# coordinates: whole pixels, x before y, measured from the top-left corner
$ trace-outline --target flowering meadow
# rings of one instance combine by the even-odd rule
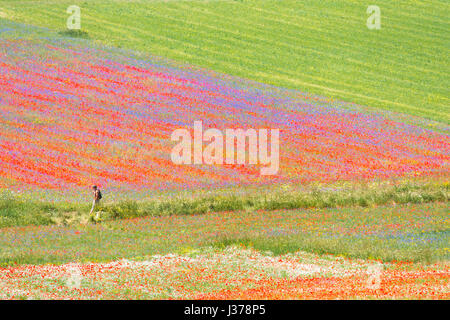
[[[100,225],[52,226],[35,226],[0,229],[1,262],[0,273],[1,299],[356,299],[449,299],[449,228],[448,205],[444,203],[405,205],[396,207],[290,210],[250,212],[215,213],[192,216],[151,217],[107,222]]]
[[[12,267],[0,270],[0,298],[5,299],[353,299],[357,298],[390,299],[450,299],[449,284],[450,269],[447,263],[420,267],[402,263],[386,263],[351,260],[330,256],[319,256],[302,252],[275,257],[268,253],[262,254],[254,250],[237,247],[229,247],[224,250],[203,249],[200,253],[197,249],[183,255],[173,254],[153,256],[144,261],[132,261],[124,259],[106,263],[100,263],[29,266]]]
[[[109,48],[97,47],[85,41],[69,40],[31,35],[22,27],[6,25],[1,27],[0,56],[0,187],[12,190],[54,190],[75,194],[92,184],[98,184],[102,189],[127,191],[178,190],[280,182],[303,183],[380,179],[393,177],[440,176],[448,174],[450,145],[447,134],[436,132],[389,118],[387,114],[364,112],[356,107],[300,92],[271,87],[168,62],[160,58]],[[170,153],[174,143],[170,141],[170,135],[177,128],[191,129],[195,120],[202,120],[204,128],[275,128],[280,129],[280,170],[276,176],[260,177],[258,165],[176,165],[171,162]]]
[[[122,258],[133,259],[150,255],[164,255],[172,253],[179,253],[208,246],[224,248],[230,245],[240,245],[254,248],[262,252],[270,251],[277,255],[301,250],[321,254],[325,253],[360,259],[374,259],[386,261],[405,261],[423,263],[430,263],[447,260],[449,256],[449,231],[448,203],[436,203],[405,205],[394,207],[316,209],[210,213],[198,215],[151,217],[107,221],[100,224],[77,224],[70,226],[31,226],[0,229],[0,266],[8,266],[20,264],[36,264],[80,262],[101,262],[118,260]]]
[[[0,19],[0,299],[346,299],[357,298],[390,299],[449,299],[450,220],[448,207],[450,144],[447,124],[333,100],[308,93],[266,85],[174,62],[146,53],[102,46],[94,41],[64,37],[48,30],[21,25]],[[280,129],[280,170],[273,176],[260,176],[260,165],[175,165],[170,156],[174,143],[170,138],[173,131],[182,128],[192,131],[194,121],[202,121],[204,129]],[[97,220],[88,218],[87,187],[97,184],[104,193]]]

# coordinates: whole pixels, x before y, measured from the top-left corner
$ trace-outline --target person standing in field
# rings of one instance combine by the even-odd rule
[[[100,190],[95,186],[96,185],[92,186],[93,194],[94,195],[93,204],[90,213],[91,216],[92,214],[97,207],[98,209],[98,207],[100,203],[101,198],[102,200],[102,195]]]

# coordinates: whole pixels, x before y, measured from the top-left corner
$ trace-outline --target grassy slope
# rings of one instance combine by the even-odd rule
[[[46,1],[0,0],[0,7],[9,19],[64,31],[68,5],[77,4],[82,7],[82,27],[92,39],[113,45],[143,51],[212,69],[221,72],[280,86],[287,87],[376,107],[413,114],[444,122],[449,123],[449,94],[448,85],[450,66],[448,59],[450,39],[448,34],[449,24],[448,16],[449,4],[444,1],[430,1],[424,2],[410,1],[394,2],[385,0],[377,2],[382,14],[382,29],[377,31],[368,30],[366,25],[368,1],[245,1],[150,1],[50,0]]]
[[[0,230],[0,262],[3,266],[14,264],[34,264],[115,260],[121,258],[136,258],[157,254],[182,253],[187,250],[213,245],[221,248],[233,244],[251,246],[263,252],[269,250],[276,254],[281,254],[301,250],[320,254],[331,253],[350,257],[380,259],[385,261],[402,260],[421,262],[429,262],[448,259],[449,224],[447,203],[432,203],[430,204],[413,204],[394,207],[317,209],[285,210],[218,213],[190,216],[151,217],[107,222],[95,225],[89,224],[70,227],[59,226],[19,227]]]
[[[325,187],[320,185],[300,186],[289,185],[247,188],[243,190],[238,187],[211,191],[203,190],[190,191],[162,194],[139,201],[131,200],[103,200],[100,212],[102,221],[151,216],[194,215],[214,212],[237,211],[319,208],[356,207],[361,208],[395,204],[439,202],[448,202],[450,186],[443,177],[442,181],[435,180],[431,182],[417,180],[413,182],[409,181],[360,183],[351,182],[330,184]],[[70,225],[87,222],[93,219],[89,218],[90,202],[51,202],[31,200],[28,196],[2,192],[0,196],[0,228],[15,226],[36,225]]]

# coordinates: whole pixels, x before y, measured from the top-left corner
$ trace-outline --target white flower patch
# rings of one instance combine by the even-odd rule
[[[66,285],[69,289],[73,290],[74,289],[80,289],[83,276],[80,268],[81,267],[76,264],[69,264],[65,266],[68,274],[68,276],[66,280]]]

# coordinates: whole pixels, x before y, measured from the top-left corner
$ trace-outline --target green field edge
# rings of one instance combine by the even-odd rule
[[[24,198],[6,190],[0,191],[0,228],[33,225],[68,225],[152,216],[195,215],[210,213],[263,210],[323,208],[356,207],[369,207],[393,204],[441,202],[448,202],[450,187],[448,179],[442,178],[429,181],[420,179],[416,180],[408,180],[364,182],[343,182],[331,184],[314,184],[307,186],[288,184],[273,186],[248,187],[245,193],[236,187],[227,189],[187,191],[159,194],[144,200],[124,199],[113,201],[105,201],[92,215],[88,215],[92,204],[88,199],[85,203],[38,201]]]
[[[215,223],[205,228],[205,220],[200,216],[176,216],[170,219],[161,217],[132,219],[105,222],[101,224],[75,226],[11,228],[0,230],[0,269],[22,265],[39,265],[50,264],[59,265],[71,262],[82,263],[102,263],[124,259],[139,261],[146,261],[156,255],[182,255],[214,248],[220,250],[231,247],[251,248],[266,255],[278,256],[300,252],[306,252],[323,256],[329,255],[351,259],[359,259],[386,262],[397,262],[421,265],[429,265],[450,260],[450,251],[447,246],[450,233],[446,213],[448,209],[448,202],[379,206],[365,209],[357,208],[286,210],[279,210],[271,212],[248,212],[242,211],[231,214],[226,213],[209,215],[204,218]],[[351,235],[342,234],[341,227],[348,230],[360,226],[371,227],[387,223],[391,224],[396,222],[403,226],[389,237],[358,233]],[[436,242],[405,242],[404,236],[420,237],[425,230],[436,237]],[[323,218],[329,222],[319,234],[308,222],[315,221],[320,222]],[[413,217],[410,213],[418,214],[416,223],[425,223],[422,230],[417,230],[412,226],[405,225]],[[307,227],[304,231],[301,226]]]
[[[352,50],[362,55],[361,59],[350,54],[353,42],[349,39],[343,43],[333,43],[345,33],[342,27],[351,28],[362,23],[365,17],[361,15],[356,21],[349,19],[334,28],[316,28],[322,26],[327,27],[330,23],[321,18],[322,13],[314,14],[308,11],[308,15],[299,15],[302,20],[281,24],[287,29],[279,34],[278,45],[273,50],[282,53],[280,46],[292,46],[297,49],[285,57],[298,61],[308,50],[308,61],[317,63],[322,60],[331,63],[340,58],[334,51],[345,52],[343,59],[348,55],[347,64],[351,70],[343,73],[336,80],[331,74],[319,75],[308,69],[298,75],[299,70],[295,70],[276,59],[277,54],[265,54],[269,44],[274,42],[274,31],[258,24],[239,23],[232,15],[232,10],[222,12],[216,6],[227,8],[252,8],[247,14],[260,22],[273,23],[286,20],[275,19],[267,4],[273,5],[283,13],[282,18],[298,16],[298,12],[304,10],[303,6],[290,8],[286,3],[258,2],[239,2],[231,1],[209,6],[201,2],[169,2],[158,7],[141,6],[137,3],[118,2],[118,8],[109,8],[107,2],[98,1],[98,10],[90,7],[92,15],[87,14],[84,23],[93,34],[93,40],[147,52],[151,51],[175,60],[182,61],[229,74],[287,88],[309,91],[336,99],[372,106],[382,110],[394,110],[449,124],[447,91],[445,87],[445,66],[437,68],[439,61],[429,60],[449,44],[442,32],[445,28],[445,20],[432,18],[435,13],[430,7],[420,17],[427,20],[425,25],[420,20],[412,20],[408,26],[405,22],[415,7],[402,6],[400,15],[390,3],[382,4],[388,14],[386,22],[395,20],[394,25],[390,25],[390,32],[382,32],[383,37],[398,36],[397,31],[402,30],[402,44],[412,47],[421,40],[438,41],[432,49],[441,48],[434,52],[426,46],[417,48],[416,52],[402,52],[409,59],[417,59],[423,55],[423,59],[408,66],[418,68],[430,62],[435,72],[443,73],[438,77],[425,76],[418,72],[395,66],[405,63],[404,59],[396,59],[395,63],[373,65],[366,61],[368,55],[387,58],[388,53],[398,58],[395,50],[398,46],[394,41],[380,40],[378,36],[358,38],[368,45],[362,50]],[[15,20],[50,27],[57,31],[63,27],[64,10],[55,11],[57,6],[32,10],[39,15],[31,17],[16,7],[7,5]],[[151,21],[158,27],[167,20],[171,22],[166,29],[146,31],[134,22],[122,23],[121,17],[111,13],[122,11],[125,4],[131,9],[140,8],[153,17]],[[314,31],[304,39],[308,45],[291,44],[292,33],[297,27],[310,28]],[[251,43],[253,38],[253,44],[262,50],[253,49],[251,57],[243,52],[239,55],[228,55],[227,50]],[[341,7],[337,6],[336,11],[329,9],[324,12],[324,18],[332,15],[332,20],[341,21]],[[320,51],[310,47],[315,40],[327,41],[330,47]],[[215,19],[220,13],[228,21],[237,23],[236,30],[222,26],[221,19]],[[191,14],[199,17],[199,21],[184,20],[182,15],[187,7],[192,8]],[[220,31],[213,40],[208,37],[204,27]],[[417,35],[426,26],[439,28],[425,35]],[[361,7],[348,4],[352,19]],[[363,78],[361,83],[353,81],[355,74],[349,72],[353,70]],[[107,38],[95,25],[99,23],[107,30]],[[390,87],[376,86],[383,83],[379,79],[389,80]],[[381,55],[375,50],[389,46],[389,50]],[[260,30],[271,34],[269,38],[260,36],[267,34],[255,33]],[[324,38],[319,40],[320,32],[325,32]],[[317,54],[326,56],[318,60]],[[142,39],[154,39],[148,43]],[[378,45],[371,46],[370,40]],[[243,28],[245,32],[235,32]],[[256,54],[259,59],[251,59]],[[407,70],[410,78],[405,78]],[[366,72],[359,72],[362,67]],[[417,99],[410,99],[414,94]],[[118,34],[127,37],[122,39]]]

